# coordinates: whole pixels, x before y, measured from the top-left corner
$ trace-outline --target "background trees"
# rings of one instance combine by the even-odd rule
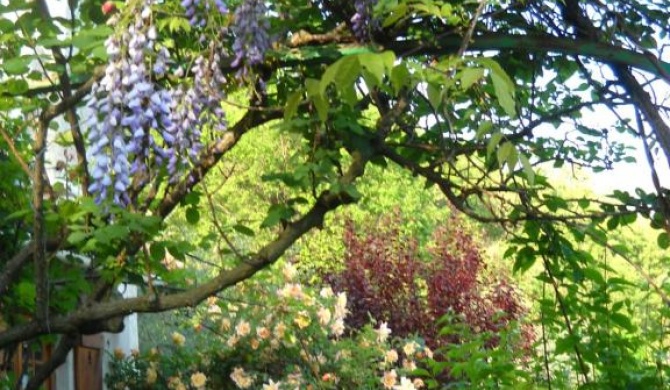
[[[631,281],[610,275],[610,266],[599,261],[585,241],[605,247],[609,256],[623,256],[636,271],[642,271],[626,242],[614,242],[609,230],[633,224],[639,215],[650,221],[662,249],[670,244],[670,213],[665,189],[657,171],[670,161],[670,138],[663,92],[670,67],[662,58],[667,32],[666,2],[588,1],[435,2],[431,1],[240,1],[126,2],[102,13],[93,1],[60,3],[14,1],[1,6],[2,114],[0,163],[8,168],[1,178],[2,201],[0,300],[3,324],[0,347],[48,335],[60,336],[52,362],[62,361],[76,335],[117,329],[113,319],[132,312],[158,312],[193,305],[244,280],[275,262],[313,228],[323,228],[331,211],[366,199],[362,184],[372,165],[382,167],[380,177],[399,167],[440,192],[454,210],[482,222],[499,223],[508,235],[514,271],[523,271],[539,264],[544,296],[539,314],[556,336],[555,354],[569,353],[580,383],[632,383],[620,364],[636,347],[626,334],[634,331],[626,300],[611,295]],[[609,198],[564,195],[555,191],[546,171],[565,165],[599,171],[629,161],[631,146],[645,151],[654,189],[615,193]],[[219,219],[227,203],[211,196],[235,166],[234,152],[242,138],[249,138],[257,153],[285,153],[284,163],[242,181],[263,203],[264,216],[239,208],[239,219]],[[191,286],[186,275],[166,265],[166,255],[183,261],[216,246],[215,275]],[[206,215],[214,227],[199,239],[164,234],[176,210],[193,225]],[[146,282],[146,293],[136,299],[110,300],[112,290],[122,281]],[[290,138],[283,150],[264,152],[261,128]],[[664,285],[649,277],[646,281],[659,301],[668,301]],[[54,367],[47,364],[28,387],[35,387]],[[56,144],[67,146],[65,154],[54,153]],[[584,328],[595,331],[582,338]],[[544,381],[552,381],[547,367]]]

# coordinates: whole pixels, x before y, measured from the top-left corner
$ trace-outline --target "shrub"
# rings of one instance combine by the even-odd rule
[[[106,380],[110,388],[151,389],[233,389],[237,388],[264,389],[341,389],[372,389],[393,388],[403,381],[413,383],[409,376],[420,358],[432,354],[419,339],[399,340],[395,349],[389,336],[391,331],[384,323],[374,329],[369,325],[363,327],[352,338],[344,335],[347,312],[347,293],[334,293],[330,287],[314,288],[302,285],[296,280],[295,269],[288,265],[284,270],[282,280],[277,280],[276,275],[247,281],[222,297],[210,299],[200,311],[197,329],[208,334],[208,348],[193,349],[188,339],[178,333],[173,334],[172,345],[165,345],[141,355],[117,356],[112,360],[111,371]]]
[[[518,294],[510,281],[502,276],[483,276],[484,264],[480,250],[473,238],[465,229],[458,218],[453,217],[434,232],[431,246],[422,254],[415,239],[399,232],[398,226],[403,225],[400,217],[386,218],[374,229],[367,228],[363,233],[358,233],[351,222],[346,225],[344,240],[346,250],[344,271],[325,275],[324,279],[337,291],[346,292],[349,298],[349,309],[351,313],[347,318],[347,325],[353,329],[360,329],[373,318],[387,323],[397,337],[405,337],[419,333],[433,349],[441,342],[455,342],[458,335],[440,337],[436,328],[436,321],[448,312],[456,313],[473,332],[496,332],[504,327],[511,321],[521,319],[525,313]],[[531,338],[530,328],[526,326],[524,330],[527,341]]]

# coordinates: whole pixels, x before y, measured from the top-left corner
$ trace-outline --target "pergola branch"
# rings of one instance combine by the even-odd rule
[[[196,305],[208,297],[251,277],[257,272],[277,261],[286,250],[305,234],[315,227],[322,227],[327,213],[343,205],[355,202],[355,198],[345,191],[334,193],[327,190],[320,194],[309,211],[296,221],[287,224],[274,240],[270,242],[254,255],[249,257],[232,269],[222,269],[217,276],[197,287],[179,293],[158,295],[150,294],[135,298],[103,302],[93,305],[86,305],[68,314],[51,318],[47,329],[44,323],[33,321],[21,327],[14,327],[0,334],[0,348],[18,340],[30,339],[48,333],[64,334],[79,333],[89,324],[99,324],[103,321],[117,317],[134,313],[167,311],[178,308]],[[358,150],[351,151],[352,161],[348,169],[339,180],[344,187],[353,183],[364,174],[366,166],[372,154]],[[391,110],[377,121],[377,132],[380,137],[385,137],[400,115],[408,106],[406,99],[399,99]],[[168,208],[161,210],[172,210]]]
[[[326,214],[342,205],[356,201],[346,192],[333,193],[326,191],[321,194],[312,207],[303,217],[291,223],[272,241],[265,246],[255,255],[231,269],[224,269],[214,278],[198,287],[175,294],[151,295],[101,303],[82,307],[68,315],[51,318],[48,331],[44,324],[38,321],[33,321],[21,327],[15,327],[0,334],[0,348],[15,341],[30,339],[46,333],[76,333],[87,324],[133,313],[166,311],[182,307],[194,306],[208,297],[251,277],[257,272],[278,260],[283,253],[312,228],[322,226]],[[367,158],[359,152],[354,152],[352,164],[342,180],[344,184],[351,183],[364,173]]]

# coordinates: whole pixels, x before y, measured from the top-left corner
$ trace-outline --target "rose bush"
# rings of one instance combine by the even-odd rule
[[[353,335],[345,337],[345,319],[349,312],[347,294],[334,292],[330,287],[317,288],[301,284],[296,277],[296,270],[289,264],[283,270],[281,278],[270,275],[264,280],[247,281],[225,296],[211,298],[195,317],[197,331],[206,332],[208,348],[195,350],[189,347],[189,341],[180,332],[173,333],[170,345],[157,346],[146,353],[114,356],[106,382],[111,389],[224,389],[244,388],[280,389],[377,388],[396,389],[419,388],[423,386],[422,379],[409,378],[421,359],[433,355],[420,338],[397,340],[390,337],[393,331],[384,322],[374,327],[369,324]]]

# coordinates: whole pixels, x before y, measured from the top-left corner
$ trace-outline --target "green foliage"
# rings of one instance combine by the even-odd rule
[[[450,323],[444,330],[460,337],[431,364],[432,386],[477,387],[664,388],[669,374],[665,338],[668,316],[667,249],[670,245],[670,196],[656,173],[655,155],[670,156],[665,102],[655,92],[670,70],[661,53],[667,42],[667,1],[440,2],[431,0],[229,2],[223,13],[210,1],[115,2],[114,13],[92,0],[69,1],[56,8],[44,1],[7,0],[0,7],[0,349],[50,334],[75,336],[106,326],[105,320],[137,311],[161,311],[195,305],[211,296],[267,303],[266,311],[291,324],[293,336],[280,340],[281,357],[300,370],[305,383],[326,388],[362,388],[380,386],[379,350],[370,327],[349,338],[335,337],[316,322],[315,302],[275,296],[276,280],[260,271],[283,259],[295,262],[310,285],[319,285],[321,273],[340,270],[347,248],[342,241],[347,219],[369,230],[391,212],[405,217],[397,237],[410,237],[418,259],[430,261],[429,237],[447,217],[467,216],[490,227],[474,224],[488,246],[488,272],[475,285],[482,290],[509,266],[528,292],[537,341],[532,361],[521,361],[512,347],[515,329],[471,333]],[[116,360],[114,382],[145,386],[147,372],[153,369],[164,387],[172,376],[187,384],[198,369],[205,370],[212,386],[232,386],[229,374],[242,363],[261,382],[273,378],[289,381],[278,361],[258,359],[252,343],[229,345],[231,329],[204,358],[171,345],[170,352]],[[639,140],[654,179],[654,191],[617,189],[608,197],[577,193],[569,171],[601,172],[641,160],[633,149]],[[262,313],[228,302],[208,305],[222,310],[214,331],[220,332],[223,319],[262,326]],[[143,296],[113,303],[111,293],[121,283],[140,284]],[[320,351],[331,359],[316,371],[308,362]],[[252,5],[267,7],[252,22],[244,19]],[[187,100],[198,94],[212,107],[190,106]],[[344,349],[358,352],[347,363],[334,357]],[[152,36],[148,45],[130,39],[141,32]],[[225,291],[256,275],[245,290]],[[102,183],[118,197],[93,191]],[[312,337],[315,346],[298,348],[299,341]],[[160,49],[168,50],[170,58],[161,65]],[[138,86],[153,93],[137,99]],[[161,111],[164,117],[136,123]],[[503,341],[498,348],[488,348],[493,339]],[[190,98],[171,101],[180,91]],[[179,108],[189,112],[189,119],[177,115]],[[132,78],[147,70],[141,83]],[[173,172],[176,157],[182,170]],[[114,48],[112,37],[124,41]]]
[[[459,315],[450,312],[441,317],[436,325],[440,328],[439,333],[447,339],[458,339],[458,343],[446,343],[435,351],[435,357],[426,361],[426,369],[416,371],[423,377],[429,389],[439,388],[470,389],[474,388],[481,389],[523,389],[538,388],[533,382],[530,374],[526,368],[530,352],[525,345],[523,332],[518,324],[513,322],[495,332],[474,332]],[[448,382],[447,386],[439,386],[444,382],[446,377]]]
[[[377,330],[368,325],[351,337],[343,337],[345,330],[344,320],[348,312],[346,294],[336,294],[327,286],[320,289],[304,286],[297,282],[296,268],[286,264],[280,278],[276,273],[264,275],[263,280],[249,281],[229,291],[223,297],[211,299],[192,316],[195,332],[188,332],[188,339],[176,331],[171,338],[142,354],[127,357],[117,356],[112,362],[106,384],[122,384],[134,389],[151,388],[171,388],[169,384],[183,383],[189,388],[197,388],[190,378],[199,371],[206,376],[208,388],[260,388],[261,384],[277,383],[300,388],[355,388],[368,389],[381,388],[382,377],[393,372],[394,382],[411,373],[416,360],[431,351],[413,339],[391,341],[384,323]],[[394,350],[392,343],[401,346]]]

